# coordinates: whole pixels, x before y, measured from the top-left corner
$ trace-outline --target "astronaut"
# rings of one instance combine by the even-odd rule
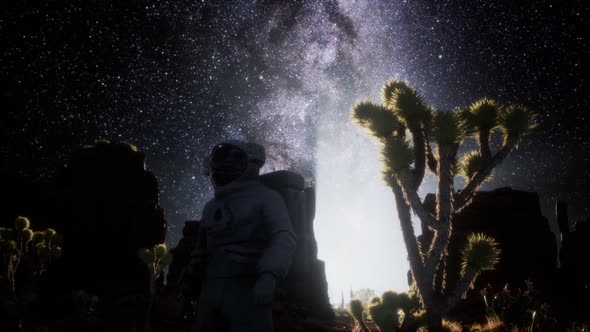
[[[197,246],[191,254],[191,261],[187,267],[181,280],[181,291],[198,296],[197,317],[192,330],[202,332],[219,331],[244,332],[273,332],[271,304],[276,283],[286,276],[295,250],[295,237],[285,202],[279,193],[263,185],[259,180],[259,171],[265,160],[264,148],[258,144],[232,140],[217,145],[213,148],[207,161],[207,172],[215,189],[214,196],[204,207]]]

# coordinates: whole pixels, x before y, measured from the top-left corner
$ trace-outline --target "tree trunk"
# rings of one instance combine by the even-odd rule
[[[151,267],[150,270],[150,293],[148,305],[146,313],[145,322],[144,324],[145,332],[150,332],[151,330],[151,326],[152,312],[156,294],[156,277],[155,273]]]
[[[428,332],[443,332],[442,319],[442,315],[437,313],[427,312],[428,328]]]
[[[359,324],[363,332],[371,332],[368,328],[361,314],[361,316],[359,317],[355,317],[356,321],[358,321]]]
[[[492,157],[492,156],[489,144],[490,130],[482,130],[480,129],[478,137],[478,142],[480,147],[480,151],[483,161],[484,165],[485,164],[489,163]]]
[[[368,328],[364,321],[365,320],[360,320],[362,321],[359,321],[360,326],[361,324],[361,330],[362,328],[363,332],[371,332]]]
[[[427,165],[430,170],[433,174],[438,175],[438,162],[434,154],[430,145],[428,137],[425,138],[426,143],[426,147]]]
[[[435,294],[438,296],[444,296],[446,293],[446,286],[447,264],[447,260],[448,252],[446,249],[443,253],[442,258],[435,276]]]
[[[415,154],[415,160],[413,174],[413,185],[412,189],[416,191],[422,182],[425,173],[426,161],[426,147],[427,143],[425,139],[424,131],[420,122],[409,124],[408,128],[412,134],[414,148]]]
[[[453,198],[453,174],[452,165],[455,159],[456,153],[456,146],[439,145],[439,182],[437,198],[437,217],[439,225],[432,241],[427,257],[425,267],[425,276],[432,281],[432,286],[434,289],[434,282],[441,260],[445,258],[444,253],[446,252],[452,231],[452,218],[454,209]]]
[[[415,235],[411,218],[410,207],[404,197],[402,189],[399,185],[393,183],[392,188],[396,204],[398,215],[404,241],[408,255],[412,277],[416,285],[418,292],[422,299],[426,308],[429,308],[434,302],[433,294],[430,279],[425,278],[423,255]]]
[[[421,250],[416,238],[411,218],[410,208],[404,198],[402,190],[398,185],[393,185],[392,189],[396,203],[397,210],[404,241],[409,258],[410,266],[414,276],[414,280],[419,283],[423,276],[423,263]]]
[[[465,298],[468,291],[475,281],[480,271],[477,269],[470,267],[468,267],[463,274],[455,287],[452,294],[447,298],[446,305],[443,309],[445,313],[453,309],[461,300]]]

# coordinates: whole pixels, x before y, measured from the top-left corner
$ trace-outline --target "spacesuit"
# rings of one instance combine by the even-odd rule
[[[265,160],[264,148],[257,144],[238,141],[227,141],[214,147],[207,161],[208,174],[215,188],[214,198],[205,205],[202,216],[198,242],[181,281],[181,289],[195,289],[198,296],[197,318],[192,331],[273,332],[271,304],[276,282],[286,276],[295,250],[295,237],[285,202],[279,193],[263,185],[259,180],[259,171]]]

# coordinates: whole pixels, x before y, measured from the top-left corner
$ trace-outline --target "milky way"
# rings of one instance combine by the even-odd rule
[[[587,77],[583,75],[589,47],[582,34],[589,29],[589,9],[579,2],[515,1],[381,1],[139,1],[106,5],[85,1],[53,1],[36,8],[32,3],[4,5],[0,19],[0,75],[2,79],[1,150],[4,170],[31,178],[48,177],[67,162],[66,154],[74,148],[101,138],[131,142],[147,153],[147,166],[160,178],[161,200],[170,224],[169,241],[176,243],[182,221],[199,217],[201,207],[211,194],[210,184],[202,174],[201,164],[212,144],[228,138],[255,140],[266,145],[270,157],[264,171],[286,168],[302,172],[310,185],[315,184],[319,158],[333,167],[349,169],[347,182],[364,181],[358,177],[380,176],[362,168],[368,139],[348,121],[352,104],[359,99],[378,99],[380,86],[391,76],[409,80],[424,96],[427,102],[442,110],[464,105],[484,96],[497,99],[501,103],[521,102],[539,114],[539,129],[522,144],[485,188],[508,186],[541,193],[546,212],[556,197],[571,201],[577,217],[587,215],[589,203],[590,126],[586,108],[590,101]],[[426,181],[421,194],[430,190],[432,183]]]

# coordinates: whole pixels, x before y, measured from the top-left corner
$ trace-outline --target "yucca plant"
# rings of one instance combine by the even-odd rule
[[[30,270],[37,276],[43,273],[51,262],[55,259],[61,257],[61,236],[54,230],[50,228],[44,231],[33,231],[31,228],[31,221],[26,217],[20,216],[15,219],[13,228],[0,228],[0,247],[5,260],[7,261],[6,272],[6,277],[10,284],[13,294],[16,290],[17,284],[17,272],[23,260],[27,259],[30,263]]]
[[[467,108],[467,116],[465,119],[473,134],[478,140],[483,160],[487,162],[491,159],[491,151],[489,145],[489,140],[493,129],[495,129],[498,125],[499,105],[494,100],[486,98],[478,100],[472,104]]]
[[[410,318],[422,309],[419,299],[413,292],[407,293],[397,293],[392,291],[388,291],[382,294],[381,298],[375,297],[371,302],[369,309],[369,311],[371,318],[379,328],[381,332],[391,332],[401,330],[406,318]]]
[[[394,195],[401,227],[409,259],[413,284],[427,312],[430,331],[442,331],[442,316],[450,310],[464,297],[480,272],[494,267],[499,258],[498,244],[490,237],[481,234],[471,235],[463,252],[463,266],[460,279],[456,285],[447,285],[445,280],[447,253],[452,232],[453,217],[469,204],[475,192],[485,181],[490,179],[492,172],[517,146],[521,139],[535,127],[535,116],[523,106],[515,105],[503,107],[491,99],[481,99],[468,106],[443,112],[425,104],[419,93],[406,82],[390,79],[382,89],[382,106],[367,101],[358,103],[353,107],[352,116],[354,121],[378,139],[382,146],[381,154],[383,179],[391,188]],[[438,178],[436,213],[431,213],[424,208],[422,199],[416,194],[423,179],[426,167]],[[412,222],[412,211],[418,216],[424,226],[434,233],[430,243],[419,243],[415,235]],[[457,155],[458,149],[465,139],[476,138],[479,148],[464,155],[461,160]],[[495,131],[503,134],[503,146],[493,154],[488,141]],[[454,189],[454,177],[461,174],[466,180],[466,186],[460,190]],[[387,119],[392,119],[390,124],[383,123]],[[405,137],[408,131],[411,137]]]
[[[148,267],[150,282],[150,298],[147,311],[145,325],[145,331],[149,332],[151,328],[151,314],[157,291],[157,280],[160,276],[164,268],[172,263],[173,259],[172,253],[168,251],[167,244],[164,243],[155,245],[152,249],[143,248],[139,250],[138,255],[141,260]]]
[[[483,158],[479,150],[473,150],[463,155],[459,163],[458,168],[458,174],[463,177],[465,181],[469,181],[477,171],[481,169],[483,165]]]
[[[444,332],[462,332],[463,330],[461,323],[454,321],[443,320],[442,324]]]
[[[61,256],[61,237],[54,229],[48,229],[44,231],[34,231],[31,227],[31,221],[26,217],[18,216],[11,228],[0,228],[0,261],[2,265],[0,269],[0,311],[11,315],[17,326],[22,325],[23,317],[27,316],[37,297],[37,287],[38,278],[43,274],[50,263]]]
[[[363,332],[370,332],[370,331],[366,324],[364,320],[364,311],[365,309],[363,304],[360,300],[356,299],[354,299],[350,301],[349,306],[350,312],[351,314],[358,323],[360,326]]]

